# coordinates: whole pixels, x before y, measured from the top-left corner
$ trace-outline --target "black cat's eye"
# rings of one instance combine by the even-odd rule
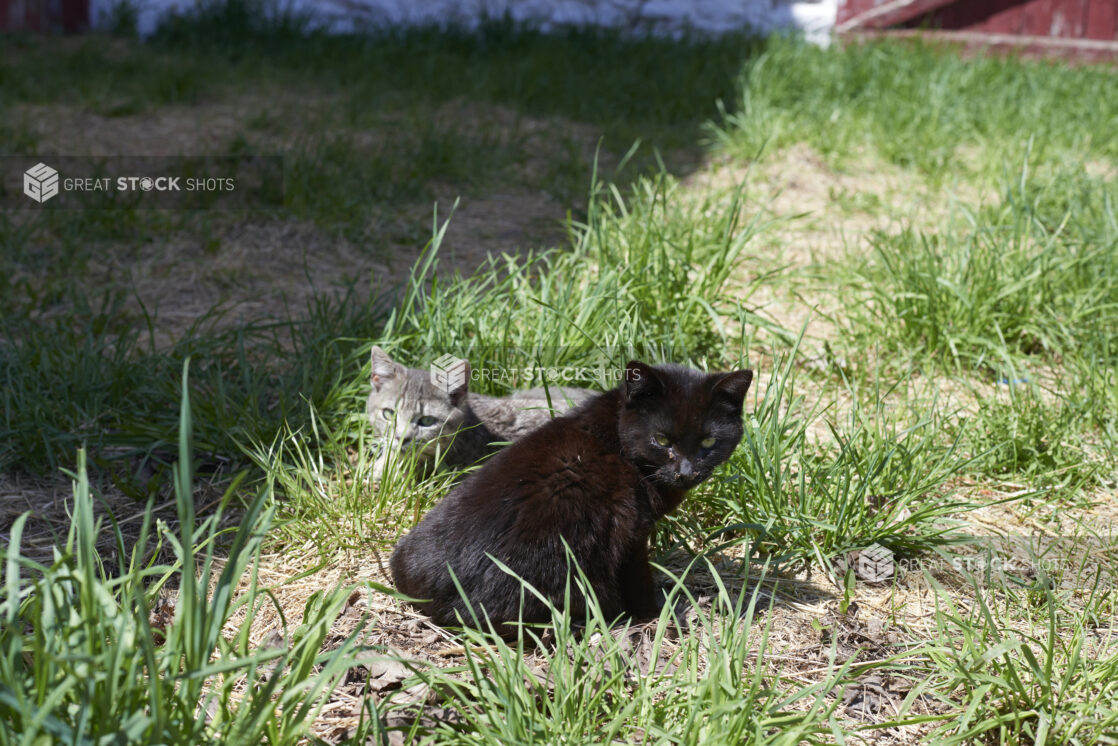
[[[382,414],[383,418],[387,420],[392,418],[395,413],[394,409],[388,408],[382,409]]]
[[[653,442],[658,445],[665,448],[669,446],[671,442],[669,437],[662,433],[658,433],[653,436]]]
[[[712,437],[708,437],[701,441],[700,444],[701,447],[707,449],[713,448],[717,441],[717,439]]]
[[[429,415],[425,415],[420,417],[416,419],[416,424],[422,427],[429,427],[434,425],[437,423],[437,419],[433,416]]]

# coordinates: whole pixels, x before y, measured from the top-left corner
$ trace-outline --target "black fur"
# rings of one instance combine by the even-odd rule
[[[706,479],[734,450],[743,435],[741,410],[753,371],[706,374],[676,365],[653,366],[630,361],[624,382],[616,389],[594,397],[569,414],[556,419],[512,444],[450,493],[397,546],[389,562],[397,589],[412,597],[425,600],[419,607],[438,624],[472,623],[472,618],[450,576],[450,567],[481,620],[487,616],[495,624],[514,621],[546,621],[549,617],[545,605],[527,592],[521,609],[521,584],[498,567],[487,555],[497,558],[560,607],[569,579],[564,539],[609,618],[624,613],[640,618],[657,614],[655,590],[647,556],[648,539],[656,521],[679,506],[688,489]],[[575,618],[584,613],[585,601],[571,581],[570,611]],[[701,443],[709,437],[717,441],[707,448]]]

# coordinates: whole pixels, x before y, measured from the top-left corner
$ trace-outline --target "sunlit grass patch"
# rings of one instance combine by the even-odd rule
[[[959,171],[979,174],[1000,172],[1003,160],[1020,161],[1031,144],[1045,161],[1081,161],[1086,155],[1110,159],[1118,155],[1118,142],[1112,122],[1118,114],[1118,84],[1109,68],[992,58],[962,58],[956,51],[931,44],[889,41],[837,46],[824,50],[792,40],[775,39],[744,68],[741,97],[730,101],[722,121],[710,131],[718,145],[742,157],[753,158],[762,150],[803,142],[838,160],[868,146],[894,163],[918,168],[936,179]]]
[[[872,352],[879,365],[888,361],[929,366],[956,380],[970,392],[971,408],[946,427],[957,434],[966,423],[965,450],[978,461],[971,467],[988,474],[1072,485],[1084,485],[1113,462],[1112,396],[1106,385],[1118,359],[1112,331],[1118,323],[1118,247],[1112,182],[1053,177],[1039,185],[1030,180],[1027,165],[1017,180],[1007,186],[1002,204],[964,213],[938,231],[877,232],[871,239],[873,252],[840,271],[847,279],[839,293],[845,305],[845,324],[856,347]]]
[[[743,445],[713,481],[692,498],[691,508],[671,520],[682,530],[679,538],[700,538],[710,551],[745,542],[749,550],[789,568],[812,566],[829,572],[833,561],[848,552],[877,544],[900,557],[914,556],[960,538],[958,517],[975,505],[949,493],[948,484],[968,463],[958,438],[944,437],[940,413],[892,406],[893,397],[903,402],[904,391],[877,391],[876,405],[863,410],[856,395],[841,418],[816,406],[811,408],[796,392],[795,349],[787,356],[773,356],[777,364],[747,417]],[[808,434],[823,424],[831,435],[824,442]]]
[[[433,356],[436,349],[516,368],[509,355],[523,354],[540,367],[577,362],[578,351],[660,349],[672,351],[681,361],[707,359],[718,365],[733,359],[748,332],[744,322],[757,321],[745,308],[746,294],[729,295],[729,274],[751,259],[749,248],[756,226],[740,219],[740,203],[681,206],[670,199],[679,186],[669,175],[638,180],[628,195],[613,187],[592,195],[586,223],[571,223],[569,248],[535,255],[494,257],[472,275],[447,283],[434,277],[443,227],[426,257],[418,263],[400,304],[383,332],[392,342]]]
[[[1116,321],[1118,264],[1114,250],[1118,234],[1101,241],[1085,241],[1074,234],[1085,229],[1082,212],[1066,212],[1058,224],[1047,227],[1031,207],[1009,203],[995,214],[981,213],[970,218],[969,224],[935,234],[907,232],[874,236],[874,256],[855,270],[858,283],[869,288],[869,299],[852,309],[853,331],[892,345],[902,354],[935,357],[944,364],[1001,371],[1007,356],[1014,361],[1031,356],[1051,360],[1074,355],[1091,345],[1113,355],[1106,331]]]
[[[1069,604],[1065,594],[1048,588],[1041,577],[1039,587],[1022,589],[973,586],[974,602],[964,606],[939,589],[936,596],[941,607],[936,616],[936,637],[950,644],[930,646],[931,675],[936,681],[935,689],[952,698],[955,710],[933,734],[942,743],[971,743],[979,740],[1006,743],[1072,742],[1093,743],[1107,740],[1118,727],[1118,651],[1108,629],[1099,634],[1100,621],[1113,613],[1113,575],[1109,575],[1106,588],[1086,587],[1087,601]]]

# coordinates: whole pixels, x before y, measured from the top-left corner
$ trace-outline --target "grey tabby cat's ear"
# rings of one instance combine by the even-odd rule
[[[712,392],[726,397],[740,410],[753,378],[753,371],[749,369],[744,369],[722,374],[713,374],[714,381],[712,387]]]
[[[406,371],[405,367],[391,359],[383,349],[378,346],[374,346],[371,351],[371,358],[372,370],[371,379],[373,387],[376,391],[380,391],[390,380],[403,376]]]
[[[468,386],[471,375],[472,369],[468,361],[462,361],[464,365],[464,372],[462,384],[447,392],[450,401],[453,406],[457,407],[461,406],[468,393]]]
[[[624,382],[624,391],[627,401],[631,401],[658,393],[663,390],[663,382],[653,367],[640,361],[629,361],[626,366]]]

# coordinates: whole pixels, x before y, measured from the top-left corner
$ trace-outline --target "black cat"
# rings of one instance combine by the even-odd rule
[[[647,554],[649,536],[656,521],[680,505],[688,489],[703,481],[730,456],[743,435],[742,405],[753,375],[751,370],[706,374],[676,365],[653,366],[630,361],[622,384],[513,443],[450,493],[397,546],[389,562],[397,589],[414,598],[426,600],[418,607],[440,625],[474,622],[451,577],[451,570],[483,625],[487,616],[495,625],[518,620],[537,622],[551,618],[544,604],[492,561],[491,554],[561,608],[568,585],[568,559],[563,541],[585,574],[607,619],[625,613],[639,618],[656,615],[658,606]],[[569,604],[573,619],[585,613],[586,602],[572,579]]]

